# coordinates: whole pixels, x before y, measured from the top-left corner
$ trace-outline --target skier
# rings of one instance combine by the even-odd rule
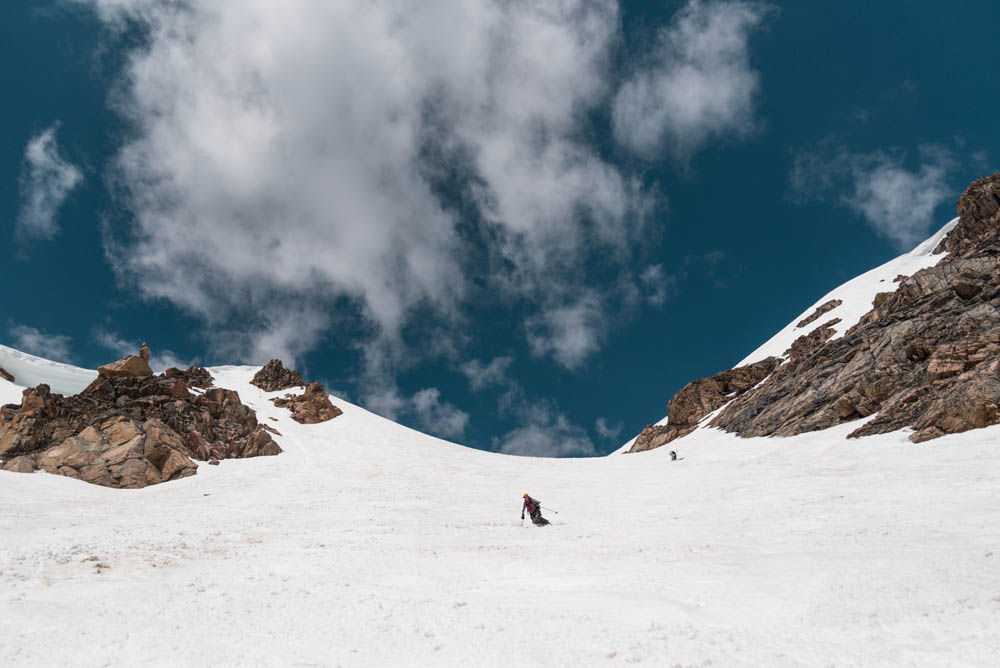
[[[523,522],[525,509],[527,511],[533,523],[537,526],[544,526],[549,524],[549,521],[542,517],[541,512],[541,507],[540,502],[532,498],[529,494],[525,493],[523,496],[524,502],[523,502],[521,518]]]
[[[677,455],[676,451],[671,450],[669,454],[672,461],[676,461],[677,459]]]

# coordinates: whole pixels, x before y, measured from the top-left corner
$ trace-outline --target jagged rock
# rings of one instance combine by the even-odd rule
[[[313,382],[308,385],[303,395],[287,395],[272,400],[276,406],[288,408],[292,413],[292,418],[303,424],[313,424],[328,421],[342,414],[342,411],[330,402],[329,396],[321,383]]]
[[[199,366],[183,372],[177,370],[157,376],[122,375],[114,376],[101,375],[79,395],[67,397],[51,393],[46,385],[24,390],[21,404],[0,407],[0,455],[7,470],[30,470],[28,466],[110,487],[143,487],[195,474],[198,465],[193,461],[279,454],[281,450],[270,434],[257,423],[256,414],[241,402],[237,392],[213,387],[198,396],[188,389],[212,384],[210,374]]]
[[[142,377],[152,376],[153,374],[146,360],[139,356],[133,355],[129,355],[124,358],[112,363],[98,367],[98,372],[101,377],[108,378],[117,378],[133,376]]]
[[[633,453],[654,449],[660,447],[692,432],[696,427],[696,425],[679,426],[678,425],[647,425],[641,432],[628,452]]]
[[[743,436],[789,436],[875,416],[849,435],[857,437],[913,427],[912,441],[921,442],[948,434],[1000,423],[1000,173],[974,182],[958,201],[959,221],[935,251],[948,251],[938,264],[896,279],[896,290],[877,294],[869,311],[841,337],[832,338],[834,320],[799,338],[786,352],[789,360],[768,374],[767,382],[726,399],[710,378],[693,382],[680,391],[695,394],[682,400],[679,393],[670,403],[681,402],[665,427],[646,427],[635,444],[654,448],[682,435],[708,407],[725,405],[710,425]]]
[[[668,403],[668,425],[647,425],[628,452],[632,453],[659,447],[693,431],[700,420],[729,401],[753,388],[770,375],[782,363],[779,358],[771,357],[756,363],[722,372],[711,377],[693,381],[676,393]]]
[[[954,256],[967,255],[983,246],[995,244],[1000,226],[1000,172],[974,181],[958,200],[957,207],[960,221],[939,245],[935,252],[947,252]]]
[[[816,328],[808,334],[803,335],[796,339],[790,347],[784,354],[794,363],[798,363],[811,355],[836,333],[832,327],[840,322],[840,318],[836,318]]]
[[[797,323],[796,327],[799,328],[805,327],[815,321],[822,316],[842,304],[842,300],[836,299],[828,301],[816,308],[812,314]]]
[[[284,390],[292,387],[305,386],[306,384],[299,373],[294,370],[289,370],[284,367],[282,361],[278,359],[273,359],[256,373],[250,383],[268,392]]]
[[[18,456],[9,461],[3,466],[3,470],[14,472],[28,473],[33,472],[35,468],[31,458],[26,456]]]
[[[15,377],[0,366],[0,378],[1,378],[10,382],[15,382]]]

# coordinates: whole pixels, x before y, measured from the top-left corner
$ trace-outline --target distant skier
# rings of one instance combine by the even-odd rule
[[[527,511],[533,523],[537,526],[544,526],[549,524],[549,521],[542,517],[541,512],[541,507],[540,502],[532,498],[529,494],[525,493],[523,496],[524,502],[523,502],[521,519],[523,520],[525,511]]]

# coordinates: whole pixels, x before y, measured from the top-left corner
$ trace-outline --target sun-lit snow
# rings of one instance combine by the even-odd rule
[[[504,456],[468,449],[409,430],[335,398],[345,414],[323,425],[298,425],[248,382],[255,368],[212,368],[219,385],[232,388],[280,433],[283,455],[202,465],[195,477],[138,490],[112,490],[53,475],[0,473],[0,661],[3,665],[422,666],[967,666],[1000,666],[1000,486],[999,427],[911,445],[901,433],[857,440],[843,438],[855,425],[789,439],[741,439],[706,429],[678,442],[681,459],[671,463],[666,449],[612,458],[559,460]],[[540,529],[520,521],[521,494],[538,497],[554,525]]]
[[[863,315],[872,309],[872,302],[879,292],[894,292],[898,285],[892,281],[899,275],[909,276],[922,269],[935,265],[943,258],[942,254],[933,254],[934,249],[959,221],[955,218],[944,226],[934,235],[909,252],[898,257],[845,283],[821,298],[774,336],[735,366],[743,366],[773,356],[781,357],[795,340],[835,318],[841,321],[832,327],[836,332],[832,339],[841,336],[861,319]],[[841,299],[843,303],[803,328],[798,328],[797,323],[813,313],[818,306],[835,299]]]
[[[0,344],[0,367],[14,376],[16,384],[21,387],[14,389],[11,384],[0,378],[0,404],[10,402],[19,403],[22,387],[33,387],[43,383],[48,384],[53,392],[68,395],[77,394],[89,385],[97,376],[97,372],[65,364],[54,362],[4,346]],[[16,392],[16,397],[11,398],[11,392]]]

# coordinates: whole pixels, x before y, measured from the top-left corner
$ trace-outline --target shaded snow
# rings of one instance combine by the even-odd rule
[[[96,370],[90,370],[51,361],[1,345],[0,346],[0,366],[14,376],[16,386],[0,378],[0,403],[20,403],[21,391],[24,387],[33,387],[43,383],[49,385],[51,391],[67,396],[79,393],[89,385],[98,375]],[[10,400],[9,395],[16,390],[16,399]]]
[[[70,665],[579,666],[649,665],[654,666],[1000,666],[1000,539],[998,427],[913,445],[901,433],[845,441],[851,425],[788,439],[739,439],[707,428],[683,439],[683,461],[670,462],[666,448],[628,457],[558,460],[505,456],[468,449],[409,430],[335,398],[345,414],[323,425],[299,425],[248,382],[256,368],[213,368],[219,386],[235,388],[265,423],[280,429],[283,455],[202,465],[196,477],[139,490],[111,490],[54,475],[0,473],[0,663],[6,666]],[[541,530],[520,523],[522,493],[540,498],[554,524]]]

